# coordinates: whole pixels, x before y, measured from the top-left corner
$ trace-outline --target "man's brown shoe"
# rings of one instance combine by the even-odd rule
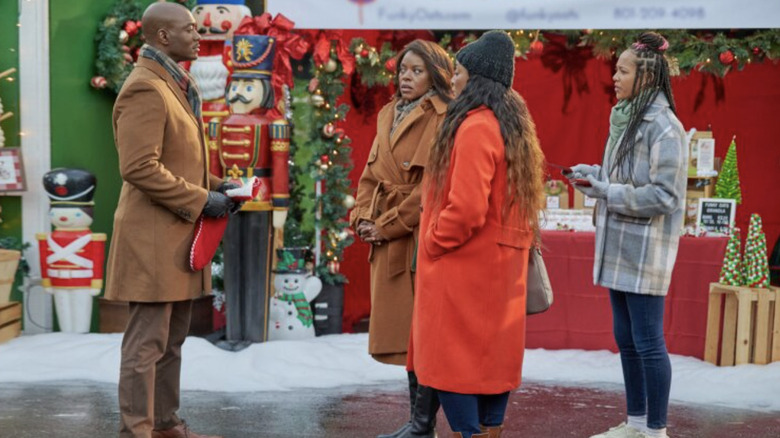
[[[163,430],[152,430],[152,438],[223,438],[222,436],[208,435],[204,435],[198,434],[190,430],[188,426],[184,422],[172,428]]]

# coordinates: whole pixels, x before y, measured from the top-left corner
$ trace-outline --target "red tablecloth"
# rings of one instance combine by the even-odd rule
[[[612,319],[607,289],[592,284],[592,271],[595,235],[591,233],[544,231],[542,237],[544,248],[543,254],[554,293],[554,304],[546,313],[528,317],[526,344],[528,348],[603,350],[617,351],[612,332]],[[717,282],[728,238],[704,238],[682,237],[667,299],[664,326],[669,353],[703,358],[708,302],[709,282]]]

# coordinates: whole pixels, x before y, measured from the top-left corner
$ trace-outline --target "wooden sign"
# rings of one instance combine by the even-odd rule
[[[732,199],[706,198],[701,198],[699,201],[696,224],[697,228],[697,235],[701,230],[705,230],[710,234],[718,234],[727,235],[734,224],[736,208],[736,201]]]

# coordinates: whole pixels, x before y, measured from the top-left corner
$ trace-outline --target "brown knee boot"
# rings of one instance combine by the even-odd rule
[[[474,434],[470,436],[473,438],[487,438],[489,437],[488,433],[478,433],[480,434]],[[452,436],[452,438],[463,438],[463,436],[461,432],[454,432]]]

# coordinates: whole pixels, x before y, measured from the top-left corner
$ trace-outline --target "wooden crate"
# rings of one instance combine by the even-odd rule
[[[723,285],[719,283],[711,283],[710,289],[704,359],[709,362],[721,366],[729,366],[749,363],[758,364],[766,364],[771,362],[780,361],[780,289],[776,288],[761,289]]]
[[[111,301],[101,297],[98,298],[99,312],[99,332],[104,333],[119,333],[124,332],[127,323],[128,315],[128,303],[120,301]],[[189,335],[196,336],[204,336],[213,333],[213,295],[207,295],[193,300],[193,303]]]
[[[17,302],[13,302],[5,304],[0,304],[0,344],[5,342],[18,336],[21,332],[22,304]]]
[[[21,256],[21,252],[17,250],[0,249],[0,306],[9,303],[9,301],[11,290],[15,277],[16,270]]]

